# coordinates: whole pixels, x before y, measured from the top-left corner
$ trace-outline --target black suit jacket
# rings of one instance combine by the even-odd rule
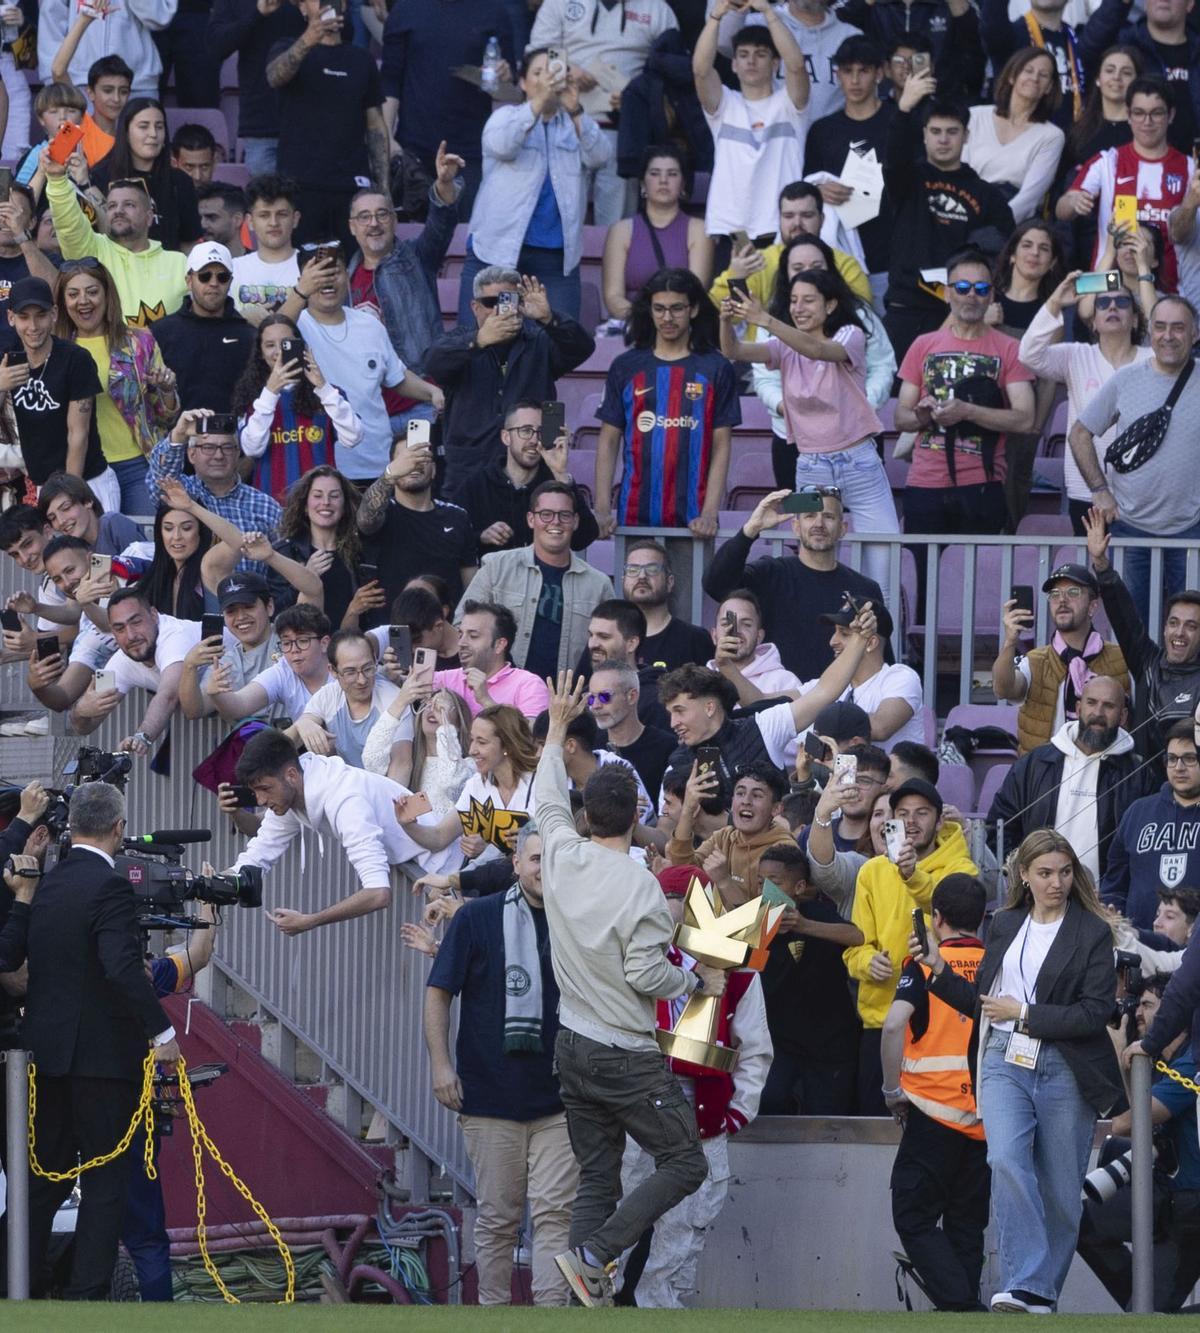
[[[1072,900],[1038,975],[1036,1002],[1029,1005],[1027,1024],[1030,1035],[1055,1044],[1071,1069],[1083,1097],[1100,1114],[1107,1112],[1123,1089],[1114,1048],[1106,1030],[1115,1003],[1116,987],[1112,933],[1107,923]],[[1027,907],[1004,910],[995,915],[974,983],[946,968],[929,983],[933,994],[976,1020],[970,1043],[969,1060],[974,1082],[981,1014],[978,997],[990,994],[1007,950],[1028,918]]]
[[[139,1080],[150,1041],[170,1026],[144,968],[136,924],[135,899],[131,885],[94,852],[75,848],[43,878],[32,907],[28,937],[29,984],[22,1035],[41,1074],[56,1075]]]

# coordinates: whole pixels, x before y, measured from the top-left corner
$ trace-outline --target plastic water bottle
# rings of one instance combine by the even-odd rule
[[[493,35],[488,39],[485,49],[481,70],[481,86],[485,92],[493,92],[497,87],[499,80],[498,70],[501,59],[500,45],[497,37]]]

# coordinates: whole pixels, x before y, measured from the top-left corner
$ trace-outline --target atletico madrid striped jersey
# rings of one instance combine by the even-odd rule
[[[615,360],[609,369],[604,398],[597,414],[599,420],[621,430],[623,438],[623,470],[615,516],[621,525],[683,527],[700,514],[705,500],[714,429],[740,424],[740,406],[732,364],[717,351],[694,353],[679,361],[660,360],[648,349],[630,349]]]

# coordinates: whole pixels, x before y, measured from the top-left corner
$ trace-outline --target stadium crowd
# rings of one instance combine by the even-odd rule
[[[998,1222],[1002,1285],[992,1310],[1052,1311],[1077,1246],[1122,1306],[1130,1299],[1119,1219],[1078,1199],[1097,1118],[1122,1115],[1130,1043],[1195,1076],[1187,1045],[1198,965],[1187,946],[1200,903],[1200,607],[1180,550],[1111,562],[1110,538],[1200,538],[1200,482],[1189,460],[1200,387],[1190,383],[1200,295],[1200,26],[1185,0],[924,0],[918,5],[810,0],[216,0],[50,1],[0,7],[6,116],[0,189],[0,548],[27,576],[3,612],[3,661],[23,664],[31,708],[0,734],[93,733],[132,695],[139,721],[119,742],[146,782],[172,731],[215,716],[229,734],[196,776],[246,841],[234,867],[271,868],[307,828],[343,847],[361,883],[349,898],[304,911],[268,878],[270,920],[288,937],[389,909],[396,867],[428,895],[423,922],[402,931],[432,961],[423,1022],[437,1100],[458,1114],[477,1180],[480,1301],[509,1301],[514,1240],[530,1202],[534,1301],[681,1305],[729,1185],[727,1141],[758,1115],[895,1115],[904,1128],[892,1182],[894,1219],[913,1276],[940,1309],[977,1310],[988,1209]],[[895,584],[889,539],[1029,534],[1036,473],[1060,418],[1063,538],[1087,549],[1034,588],[1004,590],[992,690],[1018,707],[1011,755],[984,808],[956,808],[946,769],[962,770],[908,655],[904,616],[924,603],[929,547],[915,547],[916,591]],[[1156,1082],[1155,1115],[1177,1141],[1159,1308],[1179,1308],[1198,1273],[1200,1188],[1195,1102]],[[760,971],[721,971],[670,944],[694,881],[728,910],[770,894],[783,911]],[[718,997],[716,1043],[740,1052],[733,1072],[661,1057],[657,1040],[694,992]],[[12,880],[6,918],[39,949],[37,896]],[[71,1294],[91,1294],[116,1241],[112,1213]],[[236,54],[237,130],[219,137],[223,61]],[[33,789],[11,826],[41,855],[42,792]],[[1117,1024],[1117,947],[1146,969]],[[587,404],[563,391],[586,362],[606,376]],[[170,1058],[173,1036],[143,994],[138,1020]],[[761,414],[768,447],[748,457],[742,413]],[[109,808],[79,815],[103,855]],[[689,623],[700,567],[712,623]],[[844,564],[846,535],[867,534],[859,569]],[[103,1130],[77,1119],[68,1149]]]

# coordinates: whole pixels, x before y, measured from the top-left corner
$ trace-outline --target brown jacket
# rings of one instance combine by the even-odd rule
[[[734,888],[731,893],[722,895],[726,907],[735,907],[761,893],[758,863],[765,849],[780,843],[795,841],[790,834],[772,823],[760,833],[747,837],[731,826],[721,828],[695,848],[687,841],[673,837],[668,844],[665,855],[671,865],[694,865],[701,868],[705,860],[713,851],[720,851],[726,858]]]
[[[1060,688],[1067,675],[1067,668],[1059,654],[1049,645],[1043,645],[1031,651],[1026,657],[1032,673],[1024,701],[1019,709],[1017,721],[1020,754],[1025,754],[1038,746],[1048,743],[1053,733]],[[1126,663],[1119,647],[1112,643],[1105,643],[1101,651],[1088,663],[1091,674],[1117,677],[1128,696],[1131,688]]]

